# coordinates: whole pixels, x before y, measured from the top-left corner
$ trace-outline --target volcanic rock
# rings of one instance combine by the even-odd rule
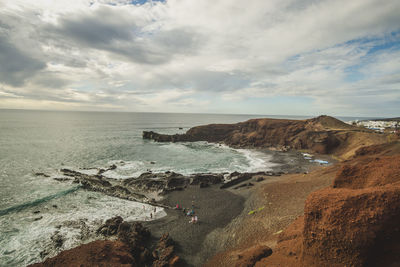
[[[117,216],[110,219],[106,220],[105,224],[104,224],[98,228],[97,233],[106,236],[116,235],[118,231],[120,224],[123,222],[123,218],[119,216]]]
[[[192,176],[190,183],[192,185],[197,185],[203,183],[203,185],[209,185],[218,184],[223,182],[224,178],[222,174],[196,174]]]
[[[179,257],[174,254],[174,247],[172,239],[170,238],[168,233],[164,233],[166,234],[163,234],[159,241],[157,246],[153,253],[155,257],[155,261],[153,263],[153,267],[175,266],[179,263]]]
[[[280,262],[290,260],[298,266],[400,266],[400,178],[399,174],[400,150],[400,142],[376,145],[358,150],[353,158],[343,163],[341,168],[338,172],[332,186],[315,192],[309,195],[305,203],[304,214],[284,231],[279,237],[278,244],[271,258],[272,262]],[[268,258],[262,261],[264,265],[271,265]]]
[[[213,124],[194,127],[190,129],[184,134],[167,135],[144,131],[142,138],[154,140],[158,142],[182,142],[205,141],[219,143],[224,143],[230,146],[239,147],[263,147],[272,148],[285,151],[291,149],[302,150],[306,149],[316,153],[329,154],[336,153],[345,154],[343,149],[352,153],[359,147],[374,143],[383,143],[386,141],[382,135],[366,129],[362,129],[345,123],[332,117],[326,116],[320,116],[316,118],[305,120],[261,119],[254,119],[235,124]]]

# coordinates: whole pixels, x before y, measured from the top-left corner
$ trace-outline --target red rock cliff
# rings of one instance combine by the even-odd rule
[[[281,234],[276,248],[272,256],[259,261],[256,266],[280,266],[280,263],[290,262],[300,266],[400,266],[400,143],[396,142],[391,144],[377,145],[360,149],[352,159],[344,162],[337,174],[332,186],[315,192],[309,195],[305,204],[304,215],[298,219]]]
[[[371,144],[384,142],[386,137],[371,131],[352,126],[345,123],[332,117],[326,116],[320,116],[316,118],[305,120],[261,119],[254,119],[235,124],[213,124],[194,127],[188,130],[185,134],[165,135],[152,132],[143,132],[143,138],[163,142],[198,141],[221,142],[234,147],[264,147],[273,148],[281,150],[294,149],[300,150],[305,149],[313,152],[325,154],[335,154],[347,156],[346,153],[352,154],[359,147]]]

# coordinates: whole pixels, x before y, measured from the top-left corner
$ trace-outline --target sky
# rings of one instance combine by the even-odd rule
[[[328,1],[298,0],[172,0],[160,1],[132,0],[80,0],[68,1],[38,0],[32,1],[0,0],[0,109],[22,109],[210,113],[257,114],[359,116],[389,117],[400,116],[400,0],[332,0]]]

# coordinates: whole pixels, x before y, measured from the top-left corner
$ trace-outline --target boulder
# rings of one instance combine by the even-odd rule
[[[123,218],[119,216],[117,216],[106,220],[105,224],[101,225],[97,230],[96,232],[105,236],[109,236],[116,235],[118,232],[120,225],[123,221]]]
[[[270,247],[262,245],[257,245],[246,250],[238,255],[238,259],[236,262],[235,267],[251,267],[255,265],[258,261],[271,255],[272,254],[272,250]]]

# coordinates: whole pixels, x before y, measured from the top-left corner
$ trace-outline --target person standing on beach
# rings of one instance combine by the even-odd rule
[[[150,214],[150,219],[154,218],[153,217],[153,214],[151,212]]]

